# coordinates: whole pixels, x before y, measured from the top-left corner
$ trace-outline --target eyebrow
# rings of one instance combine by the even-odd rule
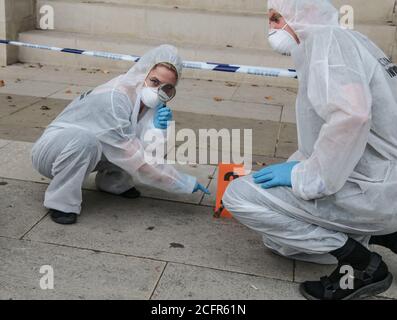
[[[153,76],[151,77],[150,78],[151,81],[159,82],[160,84],[164,84],[155,76]]]

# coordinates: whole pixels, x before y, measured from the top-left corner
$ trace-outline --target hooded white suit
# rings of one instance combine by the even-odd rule
[[[34,168],[52,180],[45,194],[45,207],[68,213],[80,214],[82,198],[82,185],[86,177],[93,171],[97,171],[96,182],[99,189],[116,194],[121,194],[134,186],[134,181],[146,184],[169,192],[182,193],[192,193],[196,183],[196,178],[179,172],[169,165],[148,163],[145,153],[146,142],[142,139],[148,130],[154,130],[153,135],[165,137],[166,130],[155,129],[153,123],[154,109],[148,110],[143,116],[139,116],[141,103],[140,94],[146,77],[156,64],[166,62],[175,66],[178,72],[178,79],[181,79],[182,63],[176,48],[165,44],[149,52],[127,73],[116,78],[88,93],[77,98],[53,121],[33,147],[32,160]]]
[[[226,207],[240,221],[263,235],[265,245],[284,256],[321,263],[332,263],[337,261],[327,253],[342,247],[350,236],[366,245],[370,236],[397,232],[397,68],[383,52],[367,38],[358,32],[342,29],[338,23],[338,11],[326,0],[270,0],[268,6],[279,12],[296,33],[302,43],[291,53],[298,71],[299,85],[296,109],[299,149],[288,161],[302,161],[292,171],[292,189],[283,187],[266,190],[255,184],[251,175],[237,180],[229,186],[223,200]]]

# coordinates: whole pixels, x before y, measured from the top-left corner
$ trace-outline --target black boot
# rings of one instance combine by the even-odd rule
[[[382,261],[382,257],[375,253],[372,253],[359,243],[352,239],[349,239],[343,248],[334,251],[330,253],[337,258],[339,262],[338,266],[334,272],[328,277],[324,277],[315,282],[305,282],[301,284],[300,291],[304,297],[310,300],[348,300],[368,297],[377,295],[388,290],[393,282],[393,277],[389,272],[386,264]],[[351,267],[354,273],[353,275],[352,288],[347,287],[349,283],[346,271],[342,268],[347,266]],[[346,285],[345,289],[340,287]]]
[[[372,236],[370,240],[370,244],[379,245],[387,248],[397,254],[397,232],[389,235],[379,236]]]
[[[135,199],[140,197],[141,195],[140,191],[139,191],[134,187],[121,194],[119,195],[125,198],[131,199]]]
[[[123,197],[124,198],[132,199],[136,199],[140,197],[141,195],[140,191],[139,191],[134,187],[132,187],[132,188],[128,190],[123,193],[119,194],[116,194],[101,190],[99,191],[106,193]]]
[[[48,213],[50,214],[52,220],[58,224],[67,225],[75,224],[77,220],[77,214],[73,213],[67,213],[59,211],[54,209],[50,209]]]

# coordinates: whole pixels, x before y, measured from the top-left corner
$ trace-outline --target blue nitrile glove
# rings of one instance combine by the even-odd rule
[[[254,181],[257,184],[261,184],[263,189],[268,189],[282,186],[287,187],[292,187],[291,175],[293,168],[300,162],[287,162],[282,164],[272,165],[267,167],[261,170],[253,175]]]
[[[199,183],[196,183],[196,185],[193,191],[193,193],[195,193],[199,191],[201,191],[205,194],[209,195],[211,194],[209,190]]]
[[[154,124],[155,128],[164,130],[168,128],[168,122],[173,120],[173,115],[171,109],[169,108],[165,105],[164,105],[162,106],[156,110],[154,118]]]

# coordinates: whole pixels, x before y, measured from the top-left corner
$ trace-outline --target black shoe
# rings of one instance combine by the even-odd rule
[[[381,256],[375,253],[371,253],[370,257],[370,261],[367,267],[363,270],[353,269],[354,273],[354,277],[352,283],[353,287],[342,289],[341,284],[348,285],[346,270],[342,270],[342,267],[347,266],[346,264],[342,263],[339,264],[337,269],[328,277],[323,277],[318,281],[305,282],[300,285],[300,291],[303,296],[309,300],[348,300],[364,298],[378,295],[388,290],[392,284],[393,278],[386,265],[382,260]]]
[[[140,197],[141,196],[141,192],[139,191],[134,187],[121,194],[119,195],[122,197],[130,199],[136,199]]]
[[[54,209],[50,209],[49,212],[50,215],[52,220],[58,224],[67,225],[75,224],[77,220],[77,214],[73,213],[65,213]]]
[[[395,253],[397,254],[397,233],[392,233],[394,234],[379,236],[372,236],[370,240],[370,244],[373,244],[382,246],[389,249]]]

